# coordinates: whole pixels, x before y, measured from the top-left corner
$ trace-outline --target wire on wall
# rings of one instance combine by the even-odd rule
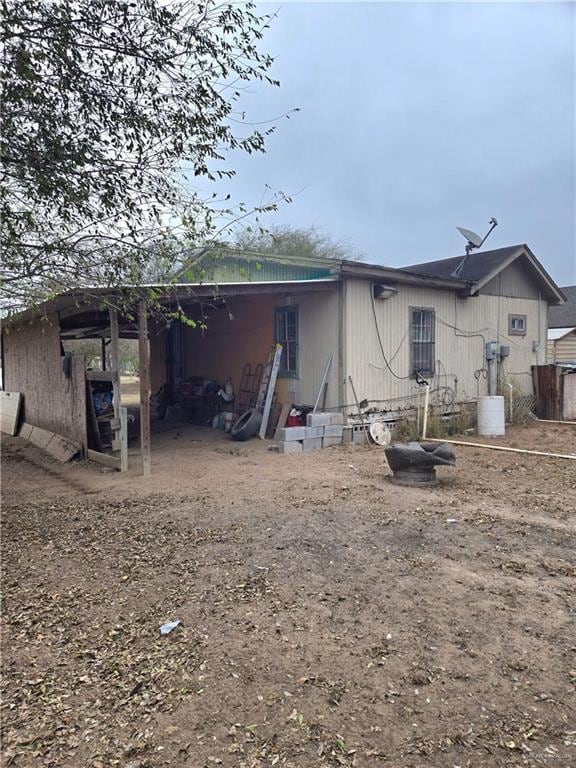
[[[386,356],[383,345],[378,324],[372,285],[371,283],[369,286],[372,310],[373,314],[375,327],[379,345],[383,359],[387,368],[394,378],[401,380],[408,380],[413,378],[411,375],[403,376],[397,374],[392,368]],[[404,340],[404,339],[401,340],[400,347]],[[398,353],[398,349],[394,356]]]

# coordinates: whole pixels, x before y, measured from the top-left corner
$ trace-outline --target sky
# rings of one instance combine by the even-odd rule
[[[455,228],[460,225],[484,235],[494,215],[499,223],[484,248],[527,243],[559,285],[576,284],[576,4],[559,2],[465,3],[448,2],[312,3],[290,2],[281,6],[258,5],[260,11],[277,11],[261,47],[276,58],[272,72],[281,82],[280,89],[253,83],[242,96],[242,107],[253,122],[267,121],[298,106],[300,111],[287,120],[279,120],[264,155],[235,154],[231,160],[238,175],[222,189],[251,206],[267,198],[267,188],[293,195],[293,201],[263,220],[265,225],[315,226],[362,253],[368,262],[397,266],[460,255],[466,242]]]

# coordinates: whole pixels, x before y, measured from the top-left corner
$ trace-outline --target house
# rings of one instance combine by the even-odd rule
[[[61,343],[74,338],[140,338],[141,363],[144,374],[142,409],[147,409],[147,388],[154,394],[162,387],[171,401],[177,400],[191,381],[203,378],[229,385],[238,396],[246,366],[264,362],[274,341],[284,346],[276,392],[279,402],[314,404],[330,359],[323,400],[325,408],[355,413],[357,398],[381,410],[401,410],[420,401],[422,377],[430,382],[433,402],[449,407],[487,393],[496,393],[499,384],[513,380],[524,392],[532,392],[531,366],[545,363],[548,307],[564,302],[564,296],[527,245],[517,245],[462,257],[418,264],[402,269],[345,260],[286,257],[228,250],[199,252],[192,265],[182,271],[174,285],[153,287],[163,304],[186,316],[186,322],[160,323],[140,306],[140,322],[107,309],[102,299],[111,300],[115,292],[104,289],[68,292],[7,322],[3,330],[4,389],[23,392],[25,421],[86,443],[87,428],[84,371],[76,359],[63,371]],[[88,378],[106,378],[106,372],[88,372]]]
[[[548,363],[571,363],[576,364],[576,286],[568,286],[561,289],[566,297],[566,304],[550,307],[548,313]]]

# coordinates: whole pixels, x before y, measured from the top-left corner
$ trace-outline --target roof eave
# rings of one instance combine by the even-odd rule
[[[403,284],[416,285],[466,292],[471,284],[467,281],[454,278],[442,278],[425,275],[404,269],[398,269],[375,265],[370,265],[359,262],[343,261],[340,270],[341,276],[380,280],[384,279]]]

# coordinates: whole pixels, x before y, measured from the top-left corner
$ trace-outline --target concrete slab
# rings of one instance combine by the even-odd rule
[[[344,415],[341,413],[331,413],[330,416],[330,424],[333,425],[344,425],[345,421]]]
[[[44,450],[52,438],[54,433],[34,426],[28,439],[33,444]]]
[[[337,437],[342,439],[343,431],[343,425],[327,425],[324,429],[324,437]]]
[[[342,445],[342,437],[324,437],[322,441],[322,447],[324,448],[331,447],[337,445]]]
[[[305,428],[306,432],[305,438],[315,438],[320,437],[320,438],[324,436],[324,432],[325,426],[308,426]]]

